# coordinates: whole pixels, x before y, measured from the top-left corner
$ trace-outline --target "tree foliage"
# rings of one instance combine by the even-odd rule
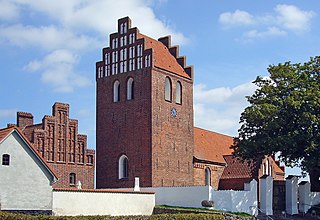
[[[273,155],[280,151],[280,159],[288,166],[299,166],[305,171],[310,172],[316,168],[320,168],[320,136],[319,132],[320,112],[320,57],[316,57],[303,64],[293,64],[289,62],[282,64],[274,65],[270,65],[268,69],[270,76],[265,78],[261,77],[257,77],[253,83],[257,86],[255,93],[247,98],[250,105],[245,109],[241,115],[240,120],[241,125],[238,136],[234,139],[234,144],[232,147],[236,156],[240,156],[244,159],[253,159],[263,155]]]

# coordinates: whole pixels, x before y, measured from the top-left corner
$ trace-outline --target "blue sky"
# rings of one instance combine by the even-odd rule
[[[88,146],[95,149],[95,62],[101,60],[101,49],[107,46],[109,34],[117,31],[117,19],[128,15],[132,20],[132,26],[139,28],[141,32],[155,38],[170,34],[174,44],[180,45],[180,55],[187,55],[187,65],[194,65],[195,71],[194,94],[195,126],[234,136],[237,132],[240,114],[247,104],[245,96],[252,94],[255,88],[251,83],[258,75],[267,76],[267,65],[282,63],[287,61],[298,62],[305,62],[311,57],[320,55],[319,41],[320,37],[319,14],[320,4],[319,0],[297,1],[228,0],[230,1],[208,0],[199,1],[185,0],[172,1],[168,0],[104,0],[54,0],[0,0],[0,63],[1,81],[0,127],[6,127],[7,123],[16,123],[16,111],[31,112],[35,118],[35,123],[40,123],[44,115],[51,115],[51,107],[56,101],[70,103],[70,118],[79,119],[79,132],[88,135]]]

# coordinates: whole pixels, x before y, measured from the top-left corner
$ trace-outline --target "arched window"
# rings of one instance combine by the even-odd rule
[[[172,91],[171,93],[172,88],[171,81],[169,77],[166,77],[165,80],[165,99],[166,101],[170,101],[171,103],[172,97]]]
[[[127,100],[131,100],[134,99],[134,82],[133,78],[129,78],[127,81]]]
[[[75,185],[76,183],[76,174],[74,173],[70,173],[69,176],[69,184],[71,185]]]
[[[205,185],[206,185],[210,186],[211,184],[211,170],[207,167],[205,170]]]
[[[119,159],[119,179],[128,178],[128,158],[124,155],[122,155]]]
[[[182,102],[182,86],[180,82],[178,81],[176,85],[176,102],[177,104],[181,104]]]
[[[118,80],[117,79],[114,83],[113,88],[113,101],[115,102],[119,102],[120,100],[120,84]]]
[[[3,154],[2,157],[2,165],[9,166],[10,164],[10,155],[8,154]]]

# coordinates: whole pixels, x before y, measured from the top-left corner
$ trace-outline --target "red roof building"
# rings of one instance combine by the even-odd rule
[[[257,180],[259,183],[259,178],[264,175],[270,175],[276,180],[284,180],[284,167],[280,167],[278,161],[275,161],[273,157],[262,157],[256,160],[243,161],[239,158],[233,156],[232,154],[233,150],[230,148],[233,143],[233,138],[229,136],[213,132],[198,128],[194,128],[194,134],[195,152],[194,157],[195,179],[195,184],[200,185],[204,184],[211,185],[216,189],[227,190],[231,189],[236,190],[243,190],[244,183],[249,182],[253,179]],[[208,174],[210,174],[210,179],[208,175]]]
[[[97,103],[96,107],[97,111],[96,125],[97,137],[97,188],[133,187],[134,177],[139,177],[141,186],[175,186],[198,185],[211,185],[218,190],[220,180],[224,180],[223,186],[231,186],[231,179],[237,179],[238,184],[233,184],[235,188],[243,187],[243,182],[259,176],[254,174],[238,176],[236,171],[240,169],[245,173],[258,173],[251,171],[256,169],[260,172],[263,161],[256,161],[253,167],[247,163],[242,164],[229,158],[232,153],[230,147],[233,143],[232,137],[194,127],[193,112],[193,66],[186,66],[186,56],[179,56],[179,46],[171,46],[171,36],[162,37],[156,40],[143,34],[135,27],[131,27],[131,20],[127,17],[118,20],[118,27],[117,32],[110,34],[107,46],[102,49],[102,59],[96,63]],[[271,167],[270,175],[275,175],[278,170],[279,176],[284,176],[277,163],[272,158],[268,160]]]

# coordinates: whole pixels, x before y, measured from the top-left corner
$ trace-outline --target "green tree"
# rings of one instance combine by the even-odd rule
[[[234,138],[234,143],[232,147],[234,150],[234,155],[239,156],[244,159],[254,159],[262,155],[273,155],[280,151],[280,159],[288,166],[299,166],[305,172],[309,173],[313,191],[320,191],[319,176],[320,178],[320,136],[319,132],[320,112],[320,55],[303,64],[293,64],[289,62],[277,65],[270,65],[268,69],[270,76],[266,78],[258,77],[253,83],[258,87],[252,96],[248,96],[247,99],[250,104],[242,113],[240,119],[240,127],[238,136]]]

